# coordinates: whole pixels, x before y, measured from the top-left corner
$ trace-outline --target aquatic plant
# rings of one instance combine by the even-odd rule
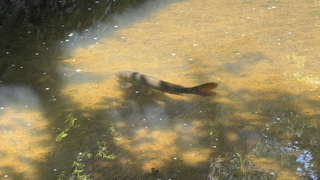
[[[92,154],[88,152],[80,153],[82,152],[80,152],[77,157],[77,161],[74,161],[72,166],[74,169],[72,173],[72,176],[68,179],[70,180],[75,178],[81,180],[89,180],[91,175],[83,173],[85,170],[85,165],[84,161],[90,159],[92,156]]]
[[[120,133],[116,132],[115,128],[111,126],[109,129],[111,132],[112,137],[113,135],[113,140],[117,142],[121,140],[122,138]]]
[[[293,56],[287,55],[287,59],[295,61],[298,71],[294,72],[293,75],[298,81],[304,82],[312,84],[319,84],[319,78],[317,77],[313,77],[312,74],[308,74],[304,73],[305,71],[305,57],[303,56],[299,56],[291,55]]]
[[[97,158],[97,156],[99,157],[103,157],[101,158],[106,159],[110,160],[115,159],[115,156],[112,154],[108,154],[111,153],[107,150],[107,146],[105,141],[100,141],[96,144],[98,144],[98,151],[96,155]]]
[[[73,113],[71,113],[67,115],[66,118],[65,123],[67,124],[65,130],[60,133],[56,138],[55,141],[58,142],[59,142],[68,135],[66,132],[69,131],[72,126],[74,126],[75,120],[73,116]]]

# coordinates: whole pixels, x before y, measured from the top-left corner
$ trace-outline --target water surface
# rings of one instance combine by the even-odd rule
[[[151,3],[120,15],[115,15],[109,22],[99,24],[80,32],[67,32],[64,40],[57,41],[64,51],[59,55],[48,57],[52,61],[38,61],[31,57],[26,68],[18,63],[5,74],[0,85],[0,136],[2,143],[0,151],[0,176],[5,179],[67,179],[76,175],[80,179],[87,175],[94,179],[208,179],[314,179],[319,178],[319,97],[319,20],[319,1],[298,2],[286,1],[245,1],[241,2],[203,0],[198,1],[180,1],[163,4]],[[128,69],[148,74],[166,81],[187,86],[193,86],[208,82],[218,82],[217,96],[211,98],[192,95],[175,95],[154,91],[149,95],[143,95],[139,89],[121,89],[113,72],[121,69]],[[107,147],[109,157],[99,158],[101,146]],[[77,174],[73,162],[83,163],[84,171]],[[81,157],[86,151],[94,156],[89,158]],[[61,132],[65,132],[68,136],[56,140]],[[143,10],[149,7],[153,7],[151,12]],[[34,65],[38,67],[36,71],[31,70]],[[72,121],[74,126],[67,125]]]

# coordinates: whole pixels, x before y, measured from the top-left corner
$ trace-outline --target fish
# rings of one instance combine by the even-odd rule
[[[215,96],[216,92],[212,91],[213,89],[218,87],[218,83],[214,82],[207,83],[192,87],[186,87],[161,80],[149,75],[129,70],[119,70],[114,73],[119,79],[120,80],[125,83],[129,83],[133,85],[137,85],[141,87],[142,87],[143,91],[144,94],[148,94],[151,90],[155,90],[167,93],[174,94],[192,94],[204,96]]]

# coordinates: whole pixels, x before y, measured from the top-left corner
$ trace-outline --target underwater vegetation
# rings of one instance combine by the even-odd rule
[[[107,146],[105,141],[100,141],[97,143],[98,147],[98,151],[96,155],[94,156],[96,157],[100,157],[104,159],[112,160],[116,158],[115,157],[113,154],[109,154],[111,153],[107,150]]]
[[[287,55],[287,59],[295,61],[298,71],[293,73],[294,77],[299,81],[307,83],[315,84],[319,84],[319,78],[317,77],[313,77],[311,73],[310,75],[305,73],[305,57],[303,56],[299,56],[291,55],[293,56]]]
[[[73,114],[74,113],[71,113],[66,116],[65,124],[66,122],[66,127],[64,131],[63,131],[57,136],[55,141],[58,142],[59,142],[69,134],[65,133],[67,132],[71,129],[70,128],[74,126],[75,120]]]
[[[82,153],[81,151],[79,154],[78,154],[75,161],[73,161],[72,168],[72,173],[71,170],[68,176],[66,176],[66,170],[64,170],[60,173],[59,178],[59,180],[90,180],[92,175],[90,173],[86,173],[87,171],[86,167],[89,159],[90,160],[94,154],[90,153],[88,150]],[[108,149],[107,144],[105,141],[97,141],[98,149],[95,156],[94,157],[102,158],[103,159],[112,160],[116,158],[113,154],[112,155]]]

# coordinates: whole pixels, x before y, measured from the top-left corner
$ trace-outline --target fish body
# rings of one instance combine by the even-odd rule
[[[195,94],[205,96],[214,96],[216,93],[211,90],[215,88],[219,85],[218,84],[214,82],[208,83],[193,87],[183,87],[185,86],[175,84],[160,80],[152,76],[133,71],[127,70],[120,70],[115,72],[115,75],[121,80],[125,82],[129,83],[143,87],[143,89],[152,89],[156,90],[173,94]]]

